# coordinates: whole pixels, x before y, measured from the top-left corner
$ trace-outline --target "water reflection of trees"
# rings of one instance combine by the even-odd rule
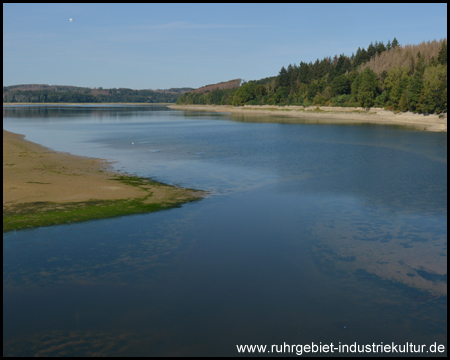
[[[14,118],[62,118],[90,116],[97,117],[123,117],[130,116],[131,113],[135,114],[137,112],[143,113],[155,111],[170,111],[170,109],[165,106],[158,105],[148,106],[140,106],[132,105],[124,106],[120,105],[116,106],[70,106],[49,106],[22,105],[18,106],[3,106],[3,118],[7,117]]]

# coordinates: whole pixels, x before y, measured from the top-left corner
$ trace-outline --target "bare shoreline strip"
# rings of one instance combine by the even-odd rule
[[[8,229],[41,226],[36,218],[45,213],[55,212],[55,223],[78,221],[152,211],[174,206],[186,202],[200,199],[205,196],[204,192],[158,183],[134,176],[114,172],[106,160],[84,157],[53,151],[38,144],[25,140],[23,135],[13,133],[3,130],[3,230]],[[51,225],[51,219],[46,220],[42,219],[41,224]],[[12,221],[19,226],[4,224]],[[95,212],[91,211],[95,205]],[[61,212],[66,213],[62,217]]]
[[[279,106],[274,106],[268,105],[256,106],[246,105],[242,107],[234,107],[230,105],[169,105],[168,108],[179,110],[225,112],[240,116],[242,115],[261,116],[284,116],[283,122],[278,118],[273,118],[273,122],[303,123],[307,122],[316,123],[354,124],[359,123],[366,123],[390,125],[401,125],[411,127],[417,130],[439,132],[447,132],[447,114],[441,116],[433,114],[429,115],[415,114],[410,112],[402,113],[397,113],[379,108],[372,108],[368,110],[361,108],[325,107]],[[268,123],[272,120],[266,119]]]

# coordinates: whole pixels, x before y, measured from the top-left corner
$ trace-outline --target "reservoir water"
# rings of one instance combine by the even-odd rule
[[[194,356],[251,355],[238,352],[237,345],[267,345],[265,355],[295,355],[299,345],[334,344],[335,354],[307,353],[303,355],[336,355],[340,345],[404,345],[447,346],[447,133],[421,132],[395,126],[268,123],[269,118],[173,110],[163,106],[16,106],[3,108],[3,129],[26,135],[26,139],[59,151],[111,160],[115,169],[164,182],[209,191],[210,197],[167,211],[5,233],[3,237],[3,356]],[[447,350],[426,355],[447,355]]]

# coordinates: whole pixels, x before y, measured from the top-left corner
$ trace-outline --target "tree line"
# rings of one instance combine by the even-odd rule
[[[3,92],[3,102],[55,103],[175,103],[180,94],[192,88],[185,88],[185,90],[175,89],[171,89],[167,91],[135,90],[125,88],[115,89],[95,89],[70,87],[59,90],[57,89],[21,90],[15,87],[4,87]]]
[[[185,93],[178,98],[177,104],[208,104],[241,106],[246,105],[285,105],[316,106],[381,107],[396,111],[410,111],[422,113],[439,113],[447,111],[447,46],[446,39],[421,44],[417,46],[402,46],[395,37],[385,45],[381,42],[372,43],[366,48],[360,48],[350,56],[342,54],[308,63],[301,61],[299,66],[290,64],[286,67],[282,67],[277,76],[254,81],[245,82],[237,89],[220,90],[197,94],[190,92]]]

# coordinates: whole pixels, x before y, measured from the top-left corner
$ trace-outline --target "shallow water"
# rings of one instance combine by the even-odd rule
[[[5,130],[25,134],[27,139],[59,151],[114,160],[114,168],[169,183],[211,191],[212,197],[163,212],[7,233],[3,242],[3,327],[4,355],[238,355],[235,345],[254,344],[268,345],[325,343],[360,344],[447,344],[447,133],[424,133],[393,126],[361,125],[279,124],[242,121],[228,114],[178,111],[163,107],[121,106],[31,106],[3,108]]]

